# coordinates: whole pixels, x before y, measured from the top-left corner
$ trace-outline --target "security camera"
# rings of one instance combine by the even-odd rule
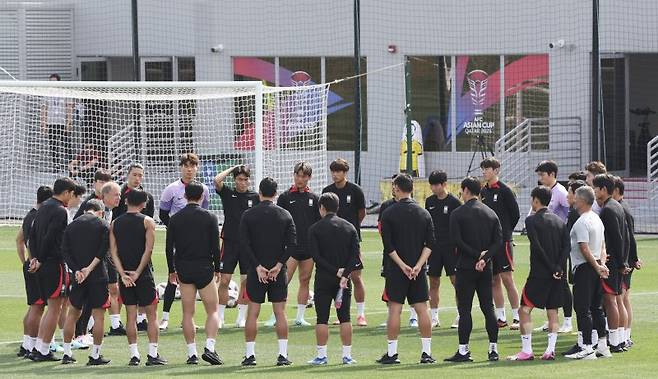
[[[559,48],[563,48],[565,45],[565,40],[563,39],[562,39],[552,42],[549,43],[548,46],[550,49]]]
[[[223,44],[219,44],[212,47],[211,48],[211,52],[215,53],[219,53],[223,51],[224,48]]]

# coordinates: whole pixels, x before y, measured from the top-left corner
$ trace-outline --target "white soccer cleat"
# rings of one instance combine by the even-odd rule
[[[599,358],[611,358],[612,356],[612,354],[609,347],[607,346],[604,347],[606,348],[601,349],[597,347],[597,348],[595,351],[595,355]]]
[[[244,320],[236,320],[235,327],[238,328],[245,328],[246,322],[246,320],[242,319]]]
[[[437,328],[441,326],[440,324],[440,320],[438,319],[432,319],[431,323],[431,327],[433,328]]]
[[[219,319],[218,322],[218,329],[223,329],[224,325],[224,321],[223,319]]]
[[[459,316],[457,316],[454,321],[452,325],[451,326],[452,329],[457,329],[459,326],[459,320],[460,320]]]
[[[276,317],[273,315],[272,315],[269,320],[265,321],[264,326],[269,327],[274,327],[276,324]]]
[[[418,320],[414,318],[410,319],[409,320],[409,327],[414,328],[418,328]]]
[[[168,320],[161,320],[159,324],[159,330],[162,331],[166,331],[168,328]]]
[[[538,332],[544,332],[548,331],[549,327],[548,322],[545,322],[542,326],[534,328],[533,331]]]
[[[582,351],[573,354],[567,355],[564,357],[569,359],[584,360],[593,360],[597,359],[597,355],[595,350],[580,350]]]
[[[567,333],[571,333],[573,329],[572,325],[570,324],[565,323],[559,328],[558,333],[563,334]]]
[[[311,324],[304,319],[300,319],[302,320],[295,320],[294,325],[297,326],[302,326],[306,327],[307,326],[311,326]]]

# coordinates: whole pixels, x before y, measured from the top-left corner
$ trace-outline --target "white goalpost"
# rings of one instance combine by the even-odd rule
[[[3,163],[0,167],[0,174],[4,179],[0,184],[0,219],[6,222],[21,219],[34,203],[36,190],[41,185],[51,185],[57,177],[70,176],[93,191],[93,173],[98,169],[107,169],[116,181],[123,182],[126,174],[125,170],[132,162],[145,165],[144,188],[155,196],[157,208],[160,194],[164,187],[179,178],[178,156],[191,151],[201,157],[198,179],[213,189],[213,177],[226,168],[238,164],[248,165],[252,171],[252,184],[255,188],[265,175],[275,178],[283,191],[291,183],[293,165],[300,160],[308,161],[314,169],[312,184],[313,190],[320,191],[327,181],[327,133],[326,126],[328,85],[285,87],[268,87],[257,81],[213,82],[112,82],[0,81],[0,140]],[[221,217],[221,203],[218,196],[211,196],[211,209]]]

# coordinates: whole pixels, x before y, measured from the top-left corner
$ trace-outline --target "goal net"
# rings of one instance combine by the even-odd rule
[[[180,178],[178,159],[181,154],[189,152],[197,153],[201,162],[197,179],[209,186],[212,195],[210,208],[222,218],[221,202],[213,190],[213,179],[216,174],[233,165],[247,164],[252,172],[252,186],[256,187],[262,177],[270,176],[276,179],[281,191],[291,184],[294,164],[304,159],[313,166],[312,190],[320,191],[327,181],[326,116],[328,85],[302,85],[295,87],[266,87],[259,82],[0,82],[0,139],[2,159],[0,174],[4,179],[0,184],[0,218],[7,220],[20,220],[35,203],[36,189],[42,185],[52,185],[57,177],[70,176],[93,192],[93,176],[96,169],[107,169],[118,183],[125,182],[126,168],[132,163],[141,163],[145,168],[144,188],[155,196],[157,210],[160,193],[168,184]]]

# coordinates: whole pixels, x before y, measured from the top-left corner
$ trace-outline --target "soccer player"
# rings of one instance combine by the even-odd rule
[[[502,237],[502,230],[500,222],[495,212],[478,200],[481,189],[480,181],[474,177],[467,177],[461,181],[461,197],[464,201],[463,205],[452,212],[450,219],[450,233],[457,248],[458,255],[455,284],[458,308],[460,317],[458,329],[459,339],[459,349],[453,356],[444,360],[451,362],[465,362],[472,361],[469,345],[472,323],[471,309],[474,295],[477,293],[481,310],[484,315],[489,342],[488,357],[489,361],[496,361],[500,358],[497,350],[498,328],[492,302],[492,258],[498,254],[503,247],[501,243]]]
[[[111,361],[101,356],[101,348],[104,330],[104,313],[110,302],[107,281],[107,271],[105,265],[105,261],[109,247],[109,224],[104,218],[104,205],[99,199],[92,199],[86,203],[86,213],[79,217],[66,228],[62,242],[62,251],[66,264],[74,276],[69,296],[70,305],[63,331],[64,339],[62,364],[69,364],[77,362],[72,354],[71,343],[74,333],[76,323],[84,306],[91,307],[94,319],[93,335],[94,339],[93,347],[87,365],[106,365]]]
[[[72,210],[79,210],[82,200],[82,196],[86,193],[87,189],[84,185],[76,184],[73,195],[67,206],[68,220],[69,225],[74,219],[77,213],[72,213]]]
[[[526,218],[525,223],[530,243],[530,271],[522,292],[522,306],[520,310],[520,324],[522,351],[508,358],[512,360],[524,361],[534,359],[532,348],[532,328],[531,311],[535,308],[546,309],[549,325],[548,346],[541,360],[554,360],[558,328],[558,316],[557,309],[562,305],[563,297],[563,284],[562,280],[566,258],[570,251],[569,233],[562,218],[549,210],[549,205],[552,201],[552,189],[546,186],[540,186],[533,189],[531,193],[531,206],[534,214]]]
[[[163,365],[168,362],[158,354],[158,344],[159,332],[157,322],[157,307],[158,297],[153,278],[151,258],[155,236],[155,221],[150,217],[140,213],[146,205],[148,197],[144,191],[135,188],[127,194],[127,212],[112,222],[110,232],[110,251],[117,272],[121,280],[119,286],[120,295],[126,308],[126,332],[129,345],[131,358],[129,362],[129,366],[137,366],[140,362],[140,355],[138,350],[136,320],[138,306],[144,307],[147,315],[148,325],[147,335],[149,340],[146,366]]]
[[[87,197],[81,204],[73,218],[75,219],[85,213],[84,212],[83,209],[85,209],[86,202],[92,199],[100,199],[102,187],[108,182],[112,181],[112,178],[108,171],[102,170],[97,170],[94,175],[94,185],[93,183],[94,192]]]
[[[413,179],[407,174],[400,174],[392,181],[397,201],[386,209],[382,216],[382,238],[384,242],[384,248],[392,261],[386,273],[385,288],[385,296],[388,300],[388,312],[387,327],[388,349],[377,362],[381,364],[400,364],[397,347],[400,328],[400,315],[405,299],[416,310],[421,338],[422,350],[420,364],[430,364],[436,361],[431,355],[431,323],[427,309],[428,289],[425,266],[434,246],[434,233],[432,219],[429,213],[410,198],[413,191]]]
[[[611,356],[605,338],[599,338],[596,350],[592,347],[593,340],[592,333],[594,327],[597,331],[599,336],[605,336],[605,319],[601,305],[602,297],[601,278],[607,278],[609,270],[601,261],[604,244],[604,226],[600,219],[592,210],[592,205],[595,200],[594,190],[590,187],[584,186],[576,189],[574,206],[580,215],[570,232],[571,251],[570,256],[573,268],[573,285],[574,305],[579,329],[582,334],[583,346],[584,347],[564,356],[570,359],[597,359],[597,352],[603,356]]]
[[[121,309],[121,305],[118,281],[119,279],[116,268],[110,255],[108,253],[106,264],[108,276],[108,287],[110,295],[110,305],[109,310],[110,328],[107,336],[121,336],[126,335],[126,330],[121,322],[120,315]],[[110,223],[112,220],[112,210],[118,206],[120,202],[120,187],[116,182],[110,181],[105,184],[101,189],[101,199],[105,207],[104,212],[104,219]]]
[[[551,189],[551,194],[550,202],[548,205],[548,210],[556,215],[566,223],[570,207],[567,197],[567,190],[562,184],[557,181],[558,165],[553,160],[543,161],[535,168],[538,178],[540,184]],[[558,332],[561,333],[567,333],[571,332],[573,328],[572,323],[572,297],[570,289],[567,283],[563,290],[563,298],[564,321]],[[548,332],[548,321],[540,329]]]
[[[159,208],[159,216],[161,221],[165,226],[168,225],[169,218],[188,204],[184,196],[185,186],[192,181],[196,177],[198,170],[200,161],[197,155],[193,153],[184,153],[179,160],[181,179],[170,184],[162,191]],[[163,298],[163,310],[162,319],[159,323],[160,330],[166,330],[168,327],[169,313],[175,297],[176,285],[168,281]],[[209,189],[203,184],[204,188],[204,195],[201,207],[207,210],[209,205]]]
[[[128,167],[127,172],[126,183],[120,188],[120,198],[119,205],[112,209],[112,219],[116,219],[127,211],[126,197],[127,193],[135,189],[139,189],[144,191],[142,184],[144,177],[144,166],[138,163],[133,163]],[[137,325],[138,331],[148,331],[148,326],[144,309],[140,307],[137,316]],[[145,191],[148,198],[145,208],[140,212],[152,218],[154,217],[154,199],[152,195]]]
[[[62,308],[62,303],[66,301],[68,276],[64,266],[64,260],[61,249],[61,242],[64,231],[68,223],[68,215],[66,208],[68,201],[72,198],[76,183],[68,177],[56,179],[53,188],[53,196],[44,202],[37,212],[32,225],[28,241],[30,252],[32,256],[28,271],[36,274],[40,296],[37,302],[47,303],[48,307],[40,323],[36,346],[36,351],[32,356],[33,361],[58,361],[49,349]]]
[[[429,212],[432,217],[434,227],[435,239],[435,245],[432,250],[428,263],[429,267],[428,272],[430,286],[429,292],[432,328],[440,326],[438,314],[439,303],[440,297],[439,292],[441,272],[444,270],[454,289],[455,285],[455,273],[457,257],[454,244],[450,235],[449,226],[449,222],[450,216],[454,210],[460,206],[461,202],[454,196],[448,192],[447,172],[439,170],[429,174],[429,183],[433,194],[426,199],[425,204],[425,209]],[[458,327],[459,315],[458,313],[452,327]]]
[[[198,364],[198,356],[195,340],[196,331],[193,320],[197,290],[203,302],[207,316],[205,328],[207,338],[202,359],[212,365],[219,365],[223,363],[215,349],[215,345],[219,321],[217,313],[218,295],[215,277],[219,277],[220,256],[219,251],[219,230],[217,217],[207,210],[200,207],[203,198],[204,188],[201,183],[192,180],[185,188],[185,196],[189,204],[171,217],[167,228],[166,245],[167,264],[171,283],[180,283],[183,314],[183,332],[187,347],[187,364]]]
[[[26,293],[28,308],[23,320],[23,331],[24,329],[23,341],[17,354],[18,357],[28,357],[35,349],[36,341],[39,327],[39,323],[43,314],[45,304],[40,299],[38,284],[35,275],[29,272],[30,262],[33,257],[28,248],[28,239],[30,235],[30,230],[37,212],[41,205],[52,196],[53,192],[51,186],[40,186],[37,191],[37,204],[26,215],[23,219],[22,225],[18,232],[16,239],[16,243],[19,260],[21,261]]]
[[[512,233],[520,217],[518,205],[514,194],[508,186],[499,180],[500,164],[496,158],[492,157],[483,160],[480,165],[486,185],[482,190],[482,202],[496,212],[501,225],[503,235],[502,251],[498,254],[493,256],[493,295],[496,311],[498,328],[508,327],[504,304],[503,285],[505,287],[512,310],[513,321],[510,329],[515,330],[519,329],[519,320],[518,309],[520,305],[518,292],[512,275],[514,271]]]
[[[313,260],[308,250],[307,238],[309,226],[320,220],[319,206],[318,202],[319,198],[315,193],[311,192],[308,186],[312,173],[312,166],[307,162],[299,162],[294,167],[294,184],[277,198],[277,205],[289,211],[293,218],[296,228],[297,243],[296,249],[288,260],[287,267],[288,283],[292,280],[297,267],[299,267],[299,286],[297,298],[297,313],[294,324],[298,326],[307,326],[311,325],[303,318],[309,296],[309,286],[313,268]]]
[[[609,333],[610,351],[615,353],[624,351],[625,339],[625,332],[622,326],[626,324],[626,313],[623,301],[622,284],[622,277],[630,272],[628,261],[629,249],[630,245],[625,213],[623,208],[612,196],[615,184],[615,178],[609,174],[600,174],[595,177],[592,182],[597,202],[601,208],[599,216],[603,224],[607,259],[606,264],[609,270],[608,277],[601,281],[604,295],[604,305],[606,313]]]
[[[357,184],[347,181],[347,173],[349,170],[349,163],[345,160],[340,158],[333,161],[330,165],[331,176],[334,183],[324,188],[322,193],[332,192],[338,195],[339,199],[340,205],[337,215],[351,223],[356,229],[361,240],[360,226],[366,214],[365,205],[365,197],[362,189]],[[363,266],[362,261],[360,258],[359,267],[352,273],[351,277],[354,287],[354,295],[357,311],[357,318],[356,322],[357,326],[367,326],[367,321],[365,315],[365,288],[361,273]]]
[[[238,314],[235,325],[240,328],[245,328],[247,303],[244,293],[249,263],[248,257],[240,252],[239,226],[241,217],[244,211],[253,207],[259,203],[259,197],[257,193],[249,189],[251,173],[249,167],[242,165],[236,165],[225,170],[217,175],[214,179],[216,193],[221,197],[224,214],[224,220],[221,235],[222,243],[219,269],[221,274],[218,291],[219,297],[219,324],[221,328],[224,323],[224,315],[228,298],[228,290],[234,270],[239,264],[240,276],[240,284],[238,300]],[[235,187],[231,188],[224,183],[225,179],[230,175],[234,178]]]
[[[335,193],[325,193],[319,198],[321,220],[313,224],[308,231],[307,250],[312,256],[316,264],[316,271],[314,283],[314,299],[317,316],[316,325],[317,354],[315,358],[307,363],[314,365],[324,365],[328,364],[327,351],[327,344],[329,336],[328,322],[332,299],[334,300],[337,314],[340,323],[340,335],[342,343],[342,363],[347,365],[357,363],[351,356],[352,338],[352,330],[350,318],[351,287],[349,281],[349,276],[356,266],[359,252],[359,242],[356,230],[349,222],[336,216],[340,201]]]
[[[294,222],[289,212],[273,203],[277,188],[276,180],[266,176],[259,184],[260,203],[255,207],[244,212],[240,224],[241,253],[246,255],[251,261],[247,278],[245,295],[249,302],[245,331],[246,351],[242,366],[256,366],[255,349],[255,340],[257,332],[257,321],[260,311],[261,305],[265,300],[265,294],[272,304],[276,319],[276,332],[278,340],[279,350],[276,365],[280,366],[293,364],[288,358],[287,346],[288,340],[288,328],[285,310],[287,295],[286,262],[295,249],[296,241],[296,231]]]
[[[637,251],[637,245],[634,233],[634,219],[627,202],[624,201],[624,195],[625,185],[623,181],[620,177],[615,177],[615,187],[613,191],[613,198],[621,204],[624,210],[629,234],[629,253],[628,264],[631,270],[627,274],[623,275],[622,282],[622,294],[623,302],[627,315],[626,324],[622,326],[625,328],[625,336],[621,336],[625,342],[625,347],[630,348],[633,344],[631,337],[631,327],[633,316],[632,306],[630,300],[631,279],[634,269],[640,270],[643,262],[638,258]]]

